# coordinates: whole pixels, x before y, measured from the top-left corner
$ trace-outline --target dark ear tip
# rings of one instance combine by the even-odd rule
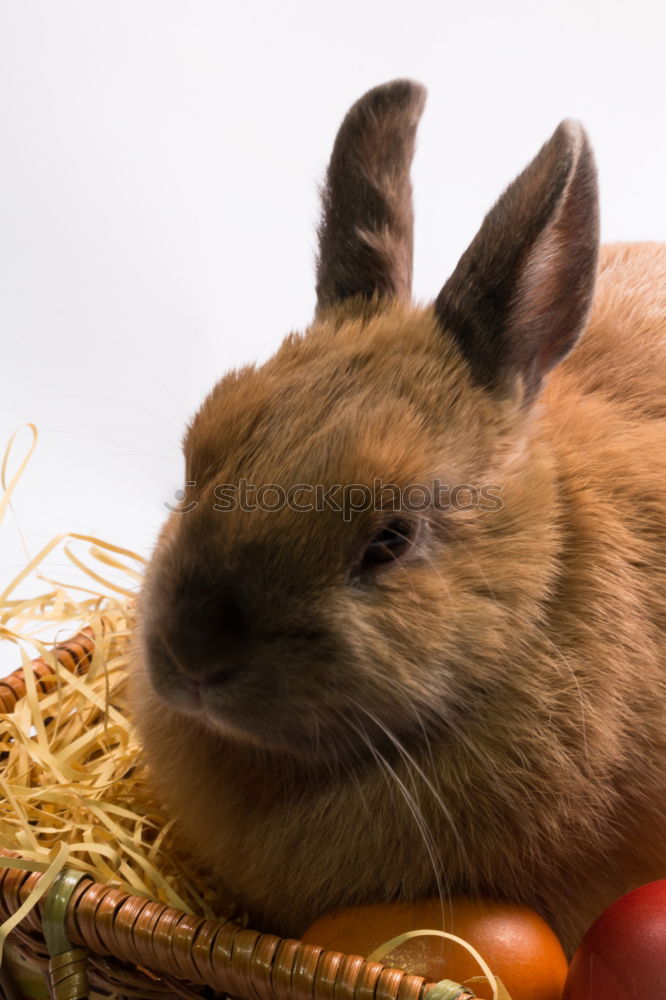
[[[556,133],[560,132],[571,141],[580,141],[581,137],[586,137],[586,131],[579,119],[567,117],[560,122],[556,130]]]
[[[592,147],[586,130],[578,119],[568,118],[562,120],[555,130],[548,144],[556,147],[562,155],[567,155],[575,161],[584,156],[593,162]]]
[[[591,211],[598,201],[597,184],[597,172],[594,154],[586,130],[579,120],[572,118],[563,119],[524,173],[535,176],[551,177],[550,193],[558,195],[573,183],[580,190],[585,189],[588,207]]]
[[[388,110],[400,109],[405,111],[409,110],[417,117],[421,115],[427,96],[427,89],[419,83],[407,78],[400,78],[374,87],[357,100],[348,113],[348,118],[353,118],[360,114],[363,115],[369,112],[376,114]]]

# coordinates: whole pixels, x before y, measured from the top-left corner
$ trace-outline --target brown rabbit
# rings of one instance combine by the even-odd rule
[[[137,719],[155,781],[181,822],[192,849],[263,930],[297,936],[318,914],[340,905],[463,892],[524,901],[545,915],[571,950],[595,915],[623,891],[666,872],[666,245],[616,245],[599,252],[594,160],[581,125],[565,120],[494,207],[432,306],[411,305],[412,215],[409,170],[425,90],[402,79],[371,90],[352,107],[337,136],[324,189],[315,321],[305,334],[289,336],[271,361],[227,374],[206,398],[184,437],[189,506],[171,514],[159,538],[141,593],[133,680]]]

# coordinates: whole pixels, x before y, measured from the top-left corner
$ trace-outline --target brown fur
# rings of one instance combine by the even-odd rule
[[[322,195],[322,218],[319,230],[319,255],[317,267],[317,295],[319,312],[355,295],[370,297],[376,290],[386,299],[396,295],[408,299],[411,293],[413,222],[409,169],[413,155],[416,129],[425,101],[425,89],[411,82],[400,80],[371,90],[350,109],[336,137]]]
[[[581,340],[571,354],[545,377],[588,316],[597,219],[589,163],[576,225],[566,224],[567,202],[585,136],[566,125],[567,140],[539,180],[554,192],[548,211],[522,187],[531,235],[504,274],[513,291],[474,317],[468,283],[456,281],[456,309],[424,308],[384,292],[384,276],[321,308],[306,335],[289,337],[269,363],[229,374],[213,389],[189,429],[185,444],[187,478],[198,482],[197,509],[170,517],[160,536],[141,597],[133,678],[137,719],[155,779],[180,820],[192,849],[265,930],[297,935],[320,913],[338,905],[463,891],[526,901],[546,916],[570,950],[598,911],[631,886],[666,874],[666,350],[666,246],[607,246],[600,257],[594,305]],[[502,509],[420,512],[421,533],[406,555],[374,575],[353,574],[367,541],[387,521],[387,511],[325,512],[213,510],[215,485],[243,478],[252,483],[432,483],[501,484]],[[518,240],[506,201],[500,211],[508,256]],[[485,340],[445,326],[445,317],[464,314]],[[466,273],[490,273],[492,266],[467,252]],[[193,678],[207,683],[201,706],[188,693]],[[561,309],[576,259],[583,275]],[[490,213],[484,246],[497,239]],[[553,223],[564,233],[553,253]]]

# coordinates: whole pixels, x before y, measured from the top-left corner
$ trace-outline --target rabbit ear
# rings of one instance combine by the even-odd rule
[[[456,339],[477,382],[488,388],[509,389],[517,377],[522,378],[524,392],[529,398],[537,392],[543,377],[573,347],[585,323],[593,295],[598,251],[598,207],[595,165],[586,135],[579,122],[565,119],[523,173],[508,188],[485,219],[480,230],[435,301],[435,310],[441,327]]]
[[[356,296],[363,299],[411,296],[413,237],[413,214],[409,171],[414,149],[416,128],[425,102],[426,91],[422,86],[407,80],[397,80],[370,90],[354,104],[341,125],[335,141],[322,194],[322,218],[319,228],[319,254],[317,266],[317,312]]]

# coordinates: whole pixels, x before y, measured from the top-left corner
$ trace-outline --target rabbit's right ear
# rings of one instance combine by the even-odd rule
[[[356,298],[362,301],[411,297],[413,242],[413,214],[409,171],[414,149],[416,128],[425,102],[426,90],[410,80],[397,80],[370,90],[352,106],[340,128],[335,141],[322,194],[322,218],[319,229],[319,254],[317,266],[317,314],[344,301]]]
[[[546,374],[572,349],[587,319],[595,284],[598,250],[598,206],[595,165],[585,131],[578,122],[565,119],[523,173],[507,188],[484,222],[435,302],[435,312],[441,328],[456,340],[477,383],[494,391],[509,392],[520,383],[525,401],[534,398]]]

